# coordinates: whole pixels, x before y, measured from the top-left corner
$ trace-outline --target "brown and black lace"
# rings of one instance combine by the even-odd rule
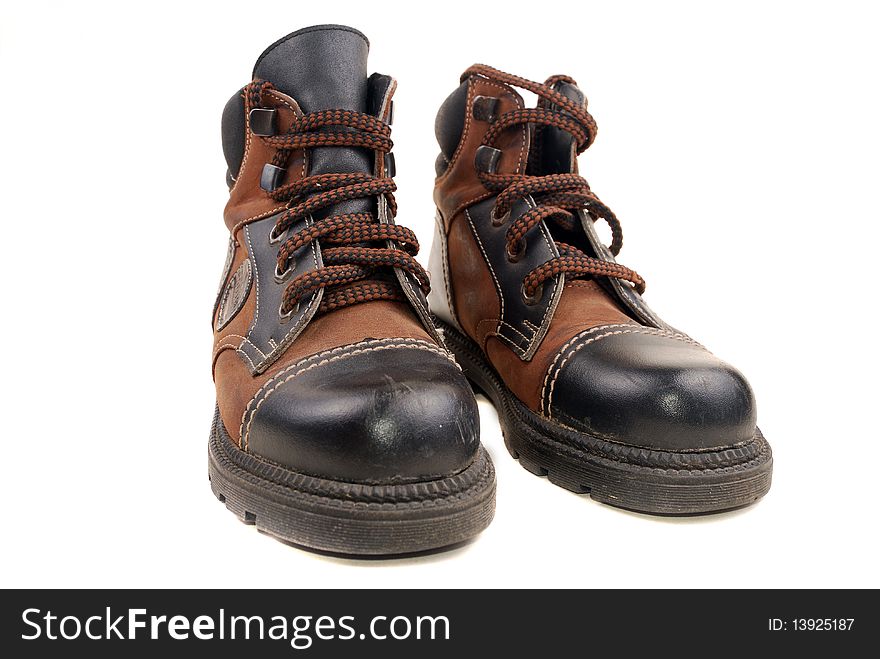
[[[594,222],[602,218],[609,225],[612,234],[611,253],[616,256],[622,247],[622,228],[616,216],[590,189],[588,182],[577,173],[567,173],[540,175],[479,172],[480,180],[488,190],[499,192],[492,216],[493,223],[499,226],[508,221],[511,206],[516,200],[531,195],[536,205],[509,224],[506,235],[508,256],[515,261],[525,249],[524,240],[526,233],[543,221],[552,220],[571,232],[576,226],[574,213],[583,209]],[[553,76],[542,84],[480,64],[471,67],[463,74],[462,80],[473,75],[530,91],[539,97],[537,107],[506,112],[497,117],[485,134],[482,144],[491,148],[503,132],[515,126],[529,124],[559,128],[571,134],[576,139],[576,150],[579,155],[593,143],[597,130],[596,122],[585,108],[552,88],[560,81],[575,84],[568,76]],[[631,282],[640,294],[645,291],[645,281],[634,271],[621,265],[592,257],[572,245],[555,241],[560,255],[531,270],[523,280],[523,294],[527,301],[539,298],[544,281],[563,273],[576,277],[591,276],[605,276]]]
[[[381,223],[369,212],[332,214],[301,229],[280,243],[275,276],[280,282],[289,274],[294,253],[317,239],[321,240],[323,266],[301,274],[291,281],[285,291],[279,312],[284,318],[294,312],[300,301],[321,288],[325,290],[318,313],[373,300],[405,301],[405,295],[395,278],[382,278],[382,269],[399,268],[412,274],[426,294],[430,288],[427,273],[414,258],[420,248],[414,232],[402,226]],[[390,126],[375,116],[347,110],[335,109],[309,113],[295,118],[287,133],[261,137],[266,144],[276,149],[272,164],[283,168],[293,151],[318,147],[360,147],[372,150],[381,157],[391,151]],[[279,215],[270,236],[271,242],[280,242],[283,234],[292,226],[316,212],[347,200],[384,196],[391,218],[396,215],[397,208],[393,193],[397,188],[392,178],[363,173],[329,174],[309,176],[281,186],[268,193],[276,201],[287,202],[287,209]],[[255,80],[246,89],[250,107],[259,107],[263,93],[272,88],[271,83]]]

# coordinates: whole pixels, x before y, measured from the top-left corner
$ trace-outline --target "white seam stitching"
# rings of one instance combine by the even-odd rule
[[[545,393],[547,388],[550,375],[559,360],[569,347],[581,338],[598,331],[621,327],[640,327],[631,323],[620,323],[618,324],[609,324],[596,326],[583,331],[577,334],[573,337],[560,348],[553,360],[544,377],[541,393],[542,406],[545,405]]]
[[[254,270],[255,306],[255,311],[254,318],[245,338],[250,342],[250,337],[257,325],[260,309],[260,294],[259,271],[256,262],[256,256],[254,252],[249,230],[249,227],[245,227],[244,232],[248,247],[248,251],[247,258],[252,260],[252,265]]]
[[[542,219],[540,226],[541,234],[551,254],[554,255],[554,249],[549,237],[549,231]],[[556,306],[548,302],[541,319],[539,330],[544,327],[545,322],[549,325],[548,315],[551,309]],[[532,348],[538,336],[543,336],[538,332],[536,332],[523,352],[523,354],[527,354]],[[549,298],[551,302],[556,293],[559,282],[559,277],[553,277],[553,286]],[[526,200],[529,210],[538,207],[530,195]]]
[[[217,356],[226,348],[232,348],[237,350],[239,348],[240,344],[237,345],[233,343],[224,343],[217,346],[212,355],[212,362],[216,360]]]
[[[224,341],[229,338],[237,338],[242,340],[238,346],[234,346],[239,349],[243,343],[247,343],[251,345],[255,350],[265,357],[265,354],[255,345],[245,337],[237,334],[227,334],[223,336],[217,341]]]
[[[237,176],[233,185],[229,192],[231,196],[236,189],[238,184],[241,179],[240,173],[244,168],[248,158],[251,142],[251,133],[249,125],[249,109],[248,96],[245,92],[243,101],[245,113],[245,136],[246,138],[244,151],[242,159]]]
[[[224,340],[230,337],[238,338],[242,339],[242,342],[250,344],[253,348],[263,356],[266,354],[262,352],[259,347],[245,337],[237,334],[228,334],[223,336],[220,340]]]
[[[457,316],[452,298],[449,273],[447,237],[443,220],[438,213],[435,223],[438,227],[440,242],[442,273],[444,281],[445,294],[447,301],[447,306],[449,310],[451,318],[456,325],[460,326]]]
[[[225,285],[231,273],[232,266],[234,262],[236,243],[234,236],[230,234],[227,252],[227,261],[224,262],[224,267],[219,287],[215,296],[219,298],[224,291]]]
[[[241,311],[245,305],[250,292],[250,283],[248,287],[248,294],[241,301],[234,315],[227,318],[221,323],[220,321],[223,316],[231,289],[229,285],[241,269],[246,263],[248,270],[251,266],[248,258],[245,258],[236,270],[232,275],[224,288],[221,298],[220,304],[218,308],[217,319],[218,331],[230,323]],[[253,279],[249,270],[248,274],[249,278]]]
[[[285,345],[292,334],[301,330],[303,325],[303,319],[305,319],[318,296],[317,290],[312,296],[309,302],[303,310],[299,320],[284,336],[281,341],[280,345]],[[314,240],[310,244],[315,270],[318,270],[317,248]],[[309,220],[312,216],[307,216],[304,220],[307,227],[311,226]],[[277,349],[270,352],[271,356]],[[305,164],[302,166],[305,168]]]
[[[512,339],[505,335],[500,333],[496,333],[496,338],[505,342],[515,351],[522,351],[522,348],[513,341]]]
[[[285,99],[275,90],[268,90],[268,94],[274,98],[278,102],[284,105],[296,114],[296,109]]]
[[[499,299],[500,308],[499,319],[499,325],[496,325],[496,333],[504,317],[504,298],[500,283],[495,273],[488,256],[471,217],[468,208],[463,211],[471,228],[473,236],[474,236],[495,284]]]
[[[443,280],[443,290],[446,303],[452,324],[457,327],[460,327],[460,323],[457,317],[452,300],[450,281],[448,267],[448,251],[445,224],[438,208],[435,214],[435,233],[431,248],[431,258],[435,249],[439,251],[441,263],[441,268]],[[436,289],[432,286],[431,294]],[[428,304],[430,314],[430,298]],[[432,259],[429,257],[429,264]]]
[[[494,82],[484,78],[480,77],[481,82],[488,86],[498,89],[504,94],[509,94],[514,99],[514,105],[520,109],[524,108],[525,104],[521,96],[509,86]],[[517,163],[517,172],[522,168],[528,139],[528,129],[527,125],[523,125],[522,130],[523,137]],[[472,113],[470,110],[472,99],[469,99],[470,102],[466,106],[468,109],[468,119]]]
[[[251,370],[256,370],[256,367],[253,361],[248,354],[239,347],[236,352],[244,357],[249,363],[251,367]]]
[[[353,346],[364,345],[376,345],[395,340],[400,341],[408,341],[415,342],[427,345],[433,345],[419,339],[400,339],[388,338],[386,339],[375,339],[367,341],[363,341],[353,344],[349,344],[326,350],[306,357],[284,368],[273,376],[254,394],[254,398],[259,395],[266,386],[275,378],[311,360],[327,355],[342,351]],[[243,432],[244,419],[248,411],[247,407],[242,415],[241,430]]]
[[[471,115],[470,106],[476,94],[476,87],[470,79],[468,82],[468,90],[466,96],[465,114],[466,112],[464,127],[456,149],[449,160],[446,169],[441,177],[438,177],[438,181],[443,180],[447,178],[457,161],[460,155],[469,134],[469,130],[471,125]]]
[[[499,324],[505,326],[509,328],[521,337],[528,342],[532,341],[528,337],[517,329],[517,328],[503,320],[499,320]]]
[[[620,330],[598,335],[580,343],[572,349],[559,365],[551,381],[547,397],[546,413],[549,419],[551,417],[552,397],[556,382],[566,362],[585,346],[610,336],[625,334],[642,334],[660,336],[677,339],[681,341],[699,346],[696,342],[682,335],[672,333],[668,331],[654,328],[641,328],[637,330]]]
[[[303,309],[299,319],[282,338],[280,344],[278,344],[267,354],[261,353],[264,358],[260,361],[261,365],[278,352],[278,346],[284,346],[285,351],[292,335],[297,334],[301,332],[306,323],[304,322],[318,297],[318,292],[315,292],[307,304]],[[303,154],[301,170],[301,178],[306,178],[308,167],[307,149],[303,149]],[[310,248],[312,253],[314,266],[317,271],[318,268],[317,249],[316,241],[311,241]],[[299,111],[282,98],[273,94],[276,99],[283,103],[298,116],[302,115],[301,108]],[[310,223],[311,214],[303,219],[307,227],[312,225]],[[282,210],[286,210],[288,206],[281,206]]]
[[[655,323],[661,330],[665,324],[635,292],[617,278],[611,278],[612,286],[630,307],[633,311],[642,316],[642,320],[651,323]],[[590,243],[598,253],[602,260],[611,263],[616,263],[614,256],[599,238],[591,222],[589,222],[586,215],[583,211],[579,211],[579,218]]]
[[[238,229],[247,224],[260,219],[264,219],[272,215],[286,210],[286,206],[278,206],[270,210],[263,212],[240,221],[235,225],[233,226],[232,231],[233,235]]]
[[[404,343],[383,343],[383,341],[400,341],[400,339],[387,339],[368,342],[362,342],[319,353],[286,368],[275,375],[262,386],[250,401],[243,415],[240,432],[242,449],[247,451],[249,432],[257,411],[260,407],[276,389],[297,376],[315,367],[325,365],[353,355],[394,348],[417,348],[437,354],[446,358],[453,363],[456,363],[451,356],[434,345],[417,339],[409,340],[404,339]],[[324,355],[328,355],[339,351],[343,351],[336,355],[320,361],[316,361],[307,366],[303,366],[306,362],[314,360]],[[298,366],[302,367],[279,382],[280,377]],[[245,416],[256,401],[245,428],[244,424]],[[358,346],[371,345],[372,347],[354,350]],[[271,388],[267,389],[270,384],[275,384]]]

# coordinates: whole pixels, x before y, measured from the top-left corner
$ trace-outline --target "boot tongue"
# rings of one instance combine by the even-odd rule
[[[369,44],[365,36],[354,28],[338,25],[320,25],[299,30],[281,39],[266,49],[257,61],[254,70],[254,77],[271,82],[275,88],[295,99],[304,113],[330,109],[343,109],[366,113],[368,92],[367,59]],[[373,153],[367,149],[346,147],[320,147],[309,150],[309,174],[340,173],[374,173]],[[373,211],[375,203],[368,199],[356,199],[338,204],[314,214],[316,220],[334,214]]]
[[[269,81],[278,89],[296,99],[305,113],[329,109],[345,109],[360,112],[366,111],[367,97],[367,59],[369,44],[365,36],[353,28],[337,25],[323,25],[301,29],[281,39],[266,49],[257,61],[254,70],[254,77]]]
[[[545,174],[568,173],[573,171],[575,154],[574,149],[576,145],[574,136],[569,132],[553,127],[548,126],[541,129],[541,143],[539,167],[541,172]],[[584,96],[580,89],[574,85],[561,81],[555,84],[553,88],[581,106],[584,102]],[[549,108],[555,110],[560,109],[554,104],[550,104]]]

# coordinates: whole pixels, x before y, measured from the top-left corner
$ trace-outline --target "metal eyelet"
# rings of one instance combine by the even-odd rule
[[[272,230],[270,231],[269,238],[269,244],[275,244],[280,243],[286,231],[286,229],[280,233],[276,233],[276,227],[273,226]]]
[[[277,262],[275,268],[274,276],[276,283],[282,283],[286,281],[289,277],[293,270],[296,266],[295,261],[292,256],[287,259],[286,269],[282,272],[279,272]]]
[[[522,298],[526,305],[532,306],[540,302],[543,295],[543,284],[539,285],[535,292],[536,293],[532,296],[527,295],[525,291],[525,284],[523,283],[521,287],[521,294]]]
[[[276,110],[272,108],[255,108],[250,110],[249,117],[249,125],[254,135],[261,136],[272,136],[276,134]]]
[[[270,163],[266,163],[263,168],[260,179],[260,186],[264,191],[271,192],[275,190],[280,186],[286,170]]]
[[[507,260],[512,263],[518,262],[526,253],[526,243],[524,239],[520,239],[516,244],[517,246],[515,251],[511,251],[511,246],[509,242],[507,243],[506,250]]]
[[[502,151],[493,147],[485,145],[481,145],[476,150],[474,158],[474,165],[477,172],[480,173],[495,174]]]
[[[280,320],[283,323],[288,321],[292,315],[299,311],[300,304],[296,303],[287,313],[283,312],[283,303],[279,307],[278,312]]]
[[[499,102],[499,98],[478,95],[474,97],[472,105],[472,115],[475,120],[492,123],[497,119],[497,107]]]
[[[509,218],[511,214],[511,210],[509,209],[503,215],[499,216],[496,214],[497,205],[493,207],[490,216],[491,222],[493,227],[499,227],[506,223]]]

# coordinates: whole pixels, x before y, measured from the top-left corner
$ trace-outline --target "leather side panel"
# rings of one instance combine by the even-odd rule
[[[462,329],[455,315],[449,269],[447,240],[442,218],[438,213],[435,219],[435,230],[429,258],[429,272],[431,279],[431,290],[428,296],[428,301],[431,311],[444,322],[460,330]]]
[[[500,290],[490,272],[486,258],[479,248],[465,213],[461,213],[449,224],[447,238],[449,270],[451,276],[453,305],[458,312],[458,320],[462,329],[482,347],[487,336],[496,334],[501,313]]]

